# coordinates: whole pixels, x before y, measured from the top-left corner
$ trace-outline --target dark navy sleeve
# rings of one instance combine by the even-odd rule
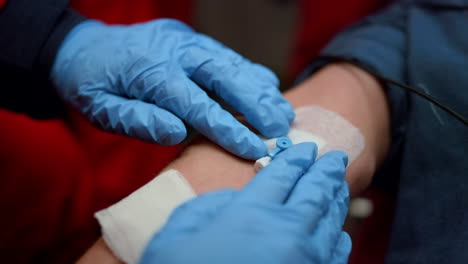
[[[310,63],[299,79],[299,82],[309,76],[325,65],[333,62],[342,61],[349,61],[356,65],[360,66],[365,70],[371,70],[381,75],[403,83],[407,82],[407,43],[408,39],[406,27],[407,23],[407,6],[404,4],[397,3],[375,15],[366,18],[360,22],[346,29],[335,37],[325,48],[319,57]],[[397,168],[396,163],[399,155],[400,147],[403,144],[406,119],[406,115],[408,108],[408,96],[406,92],[397,87],[389,86],[385,86],[388,101],[391,108],[392,144],[388,159],[381,169],[388,172],[390,168]],[[377,181],[387,181],[383,175],[382,177],[376,177]]]
[[[51,85],[49,78],[49,73],[53,64],[60,45],[68,32],[85,18],[68,8],[68,0],[9,0],[0,10],[0,75],[2,82],[0,101],[0,107],[12,111],[25,114],[37,119],[46,119],[63,117],[65,113],[65,106]]]
[[[75,25],[84,20],[82,16],[67,8],[69,0],[9,0],[0,11],[0,64],[4,67],[10,67],[28,71],[38,71],[44,74],[48,75],[59,47],[65,36]]]

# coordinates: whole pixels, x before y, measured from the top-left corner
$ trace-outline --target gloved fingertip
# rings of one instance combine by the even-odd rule
[[[348,165],[348,161],[349,161],[348,157],[349,156],[344,153],[343,160],[343,162],[346,168]]]
[[[350,254],[352,247],[352,242],[350,237],[346,232],[342,231],[339,237],[335,247],[335,250],[328,263],[333,264],[344,264],[348,263],[349,254]]]
[[[348,233],[344,231],[342,231],[339,242],[338,243],[337,247],[338,247],[342,248],[345,253],[347,252],[349,254],[352,248],[352,240]]]
[[[337,150],[333,150],[335,151],[331,151],[324,154],[323,157],[326,158],[333,160],[335,160],[339,164],[343,164],[345,168],[348,164],[348,156],[345,152]]]
[[[257,136],[254,136],[257,138],[253,138],[249,139],[249,146],[247,147],[245,146],[241,147],[240,151],[238,155],[239,156],[245,159],[251,160],[255,160],[264,157],[268,155],[268,149],[265,143]]]
[[[274,125],[276,126],[270,126],[265,128],[259,129],[260,133],[264,136],[268,138],[275,138],[285,136],[288,134],[289,130],[289,124],[283,123],[279,123],[279,122]]]
[[[187,131],[185,127],[181,122],[182,125],[174,125],[171,130],[165,131],[165,135],[158,135],[154,137],[154,141],[158,144],[163,146],[167,146],[174,145],[181,143],[186,137],[187,135]]]
[[[289,124],[293,124],[292,123],[294,120],[296,115],[294,109],[290,103],[286,100],[282,100],[284,101],[277,106],[282,110],[286,117],[286,120],[287,118]]]
[[[343,185],[339,192],[343,200],[347,207],[349,207],[350,197],[349,185],[348,184],[346,181],[343,181]]]
[[[268,148],[264,142],[255,134],[243,126],[239,128],[241,128],[242,132],[234,133],[230,133],[230,131],[224,131],[224,133],[215,137],[207,135],[210,138],[216,143],[231,153],[237,156],[242,158],[251,160],[255,160],[268,155]]]
[[[245,150],[243,150],[241,154],[239,156],[243,158],[251,160],[255,160],[268,155],[268,149],[266,145],[261,139],[257,137],[257,139],[253,139],[252,138],[250,147]]]
[[[276,159],[281,158],[289,157],[290,158],[302,157],[308,159],[312,160],[311,161],[315,160],[317,153],[317,146],[315,143],[311,142],[303,142],[305,143],[301,143],[294,145],[286,150],[280,153]]]
[[[291,112],[287,112],[287,118],[290,125],[292,124],[295,119],[296,115],[294,111],[292,110]]]
[[[344,167],[347,167],[348,163],[348,156],[345,152],[341,151],[336,151],[337,155],[339,156],[342,161],[344,165]]]
[[[303,152],[307,153],[308,158],[309,157],[311,157],[315,160],[318,150],[316,143],[312,142],[306,142],[298,144],[297,145],[297,146],[305,149],[305,151]]]
[[[285,136],[288,134],[290,128],[290,124],[288,120],[285,115],[277,110],[272,112],[275,113],[266,120],[262,120],[262,122],[255,126],[262,135],[268,138],[274,138],[278,137]]]

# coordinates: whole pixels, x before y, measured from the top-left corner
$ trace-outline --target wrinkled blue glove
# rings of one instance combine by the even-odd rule
[[[176,209],[163,229],[151,239],[139,263],[146,264],[159,263],[170,264],[203,263],[244,264],[265,263],[302,263],[346,263],[351,249],[351,240],[342,228],[347,213],[349,196],[347,184],[344,180],[347,158],[342,152],[329,152],[314,163],[316,155],[316,145],[311,143],[304,143],[292,147],[277,156],[269,166],[261,170],[242,191],[224,190],[206,194],[187,202]]]
[[[295,115],[290,104],[283,98],[278,89],[278,80],[274,74],[263,66],[253,63],[209,37],[196,33],[186,25],[176,20],[159,19],[147,23],[125,26],[110,26],[92,20],[83,22],[75,27],[67,36],[59,50],[50,76],[62,98],[78,109],[93,123],[105,130],[163,145],[177,144],[185,138],[187,133],[183,120],[215,142],[234,154],[246,158],[255,159],[267,155],[267,147],[259,138],[207,95],[206,91],[214,93],[237,111],[243,114],[248,122],[266,137],[275,137],[285,135]]]

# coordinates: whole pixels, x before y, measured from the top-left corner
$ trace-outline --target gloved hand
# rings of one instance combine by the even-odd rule
[[[304,143],[292,147],[277,156],[268,167],[261,170],[242,191],[224,190],[206,194],[187,202],[175,210],[162,230],[153,237],[139,262],[143,264],[158,263],[170,264],[201,263],[245,264],[256,263],[302,263],[346,263],[351,249],[351,240],[342,228],[347,213],[349,196],[347,184],[344,180],[347,158],[342,152],[331,152],[324,155],[314,163],[316,155],[316,145],[311,143]]]
[[[251,62],[211,38],[195,32],[184,24],[175,20],[159,19],[147,23],[125,26],[110,26],[92,20],[83,22],[75,27],[67,36],[59,50],[51,73],[51,77],[59,94],[68,102],[81,111],[90,121],[105,130],[163,145],[177,144],[185,138],[187,132],[183,120],[197,130],[232,153],[245,158],[254,159],[267,155],[267,149],[264,143],[254,134],[208,96],[205,90],[214,93],[237,111],[243,114],[248,122],[266,137],[275,137],[285,135],[295,115],[290,104],[283,98],[278,89],[278,80],[272,72],[260,65]]]

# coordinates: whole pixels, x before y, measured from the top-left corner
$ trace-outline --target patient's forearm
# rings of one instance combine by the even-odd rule
[[[255,172],[252,161],[243,160],[232,155],[213,143],[201,137],[191,144],[182,154],[179,158],[169,164],[168,169],[175,169],[183,174],[197,194],[224,188],[234,188],[238,189],[245,185],[253,176]]]
[[[328,110],[336,112],[346,119],[361,131],[365,139],[365,147],[358,158],[351,165],[347,171],[347,180],[350,186],[351,194],[355,195],[364,189],[368,184],[378,165],[384,160],[389,144],[389,113],[383,89],[373,77],[356,67],[348,64],[334,64],[328,66],[285,94],[286,98],[292,103],[295,108],[310,105],[318,105]],[[197,193],[202,193],[208,191],[225,187],[241,188],[255,174],[252,161],[248,161],[237,158],[211,143],[202,140],[192,145],[175,161],[168,166],[179,170],[188,180]]]
[[[77,264],[92,264],[96,263],[103,264],[124,264],[120,260],[115,257],[105,242],[101,237],[76,263]]]

